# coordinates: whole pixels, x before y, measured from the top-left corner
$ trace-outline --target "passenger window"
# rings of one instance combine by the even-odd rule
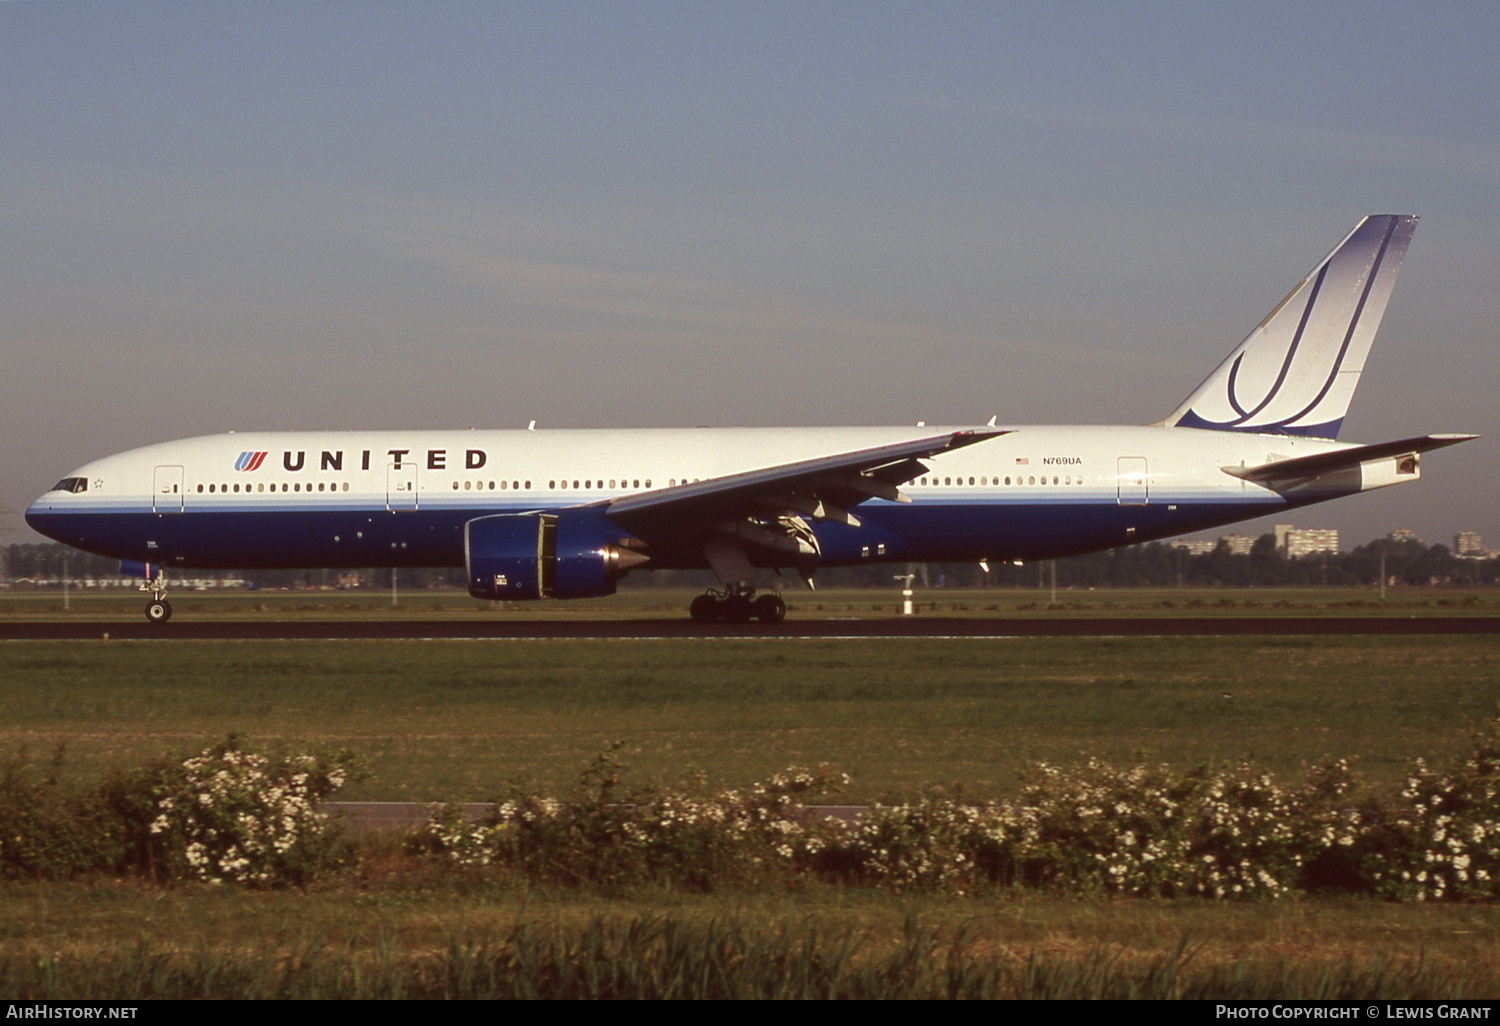
[[[205,489],[203,484],[198,484],[196,487],[196,491],[199,493],[203,493]]]

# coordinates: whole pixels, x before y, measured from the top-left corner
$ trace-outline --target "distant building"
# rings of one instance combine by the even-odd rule
[[[1289,560],[1317,553],[1326,552],[1338,553],[1339,549],[1339,532],[1335,529],[1302,529],[1287,525],[1276,525],[1275,530],[1278,550]]]
[[[1388,539],[1393,542],[1421,542],[1414,530],[1399,528],[1394,530],[1388,535]]]
[[[1475,558],[1486,558],[1488,554],[1484,547],[1480,533],[1469,531],[1463,531],[1456,535],[1454,541],[1454,552],[1458,557]]]
[[[1172,548],[1184,551],[1191,555],[1195,556],[1208,554],[1213,552],[1217,546],[1217,540],[1193,540],[1179,539],[1170,543]]]
[[[1239,533],[1234,533],[1229,535],[1221,537],[1219,541],[1226,543],[1231,554],[1238,555],[1250,555],[1255,539]]]

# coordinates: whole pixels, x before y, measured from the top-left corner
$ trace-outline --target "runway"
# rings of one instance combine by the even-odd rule
[[[0,623],[0,640],[340,640],[398,639],[549,640],[819,639],[934,638],[1403,635],[1407,636],[1500,635],[1500,616],[1156,617],[978,618],[919,616],[907,618],[795,619],[772,626],[757,624],[698,624],[683,618],[611,620],[316,620],[176,621],[161,625],[127,621],[16,621]]]

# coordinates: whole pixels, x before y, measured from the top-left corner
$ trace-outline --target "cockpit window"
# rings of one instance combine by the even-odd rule
[[[58,482],[52,490],[79,493],[86,491],[88,487],[88,479],[83,477],[67,477]]]

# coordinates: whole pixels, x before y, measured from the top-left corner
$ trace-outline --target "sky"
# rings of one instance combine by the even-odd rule
[[[1500,548],[1496,336],[1500,329],[1500,6],[1492,3],[546,2],[18,2],[0,2],[0,491],[6,542],[34,541],[19,512],[79,463],[139,445],[225,430],[415,428],[953,423],[1147,423],[1167,414],[1365,213],[1417,213],[1422,219],[1341,438],[1370,442],[1436,431],[1480,432],[1487,438],[1426,457],[1421,483],[1340,500],[1280,519],[1341,530],[1346,546],[1407,526],[1432,543],[1475,529]]]

